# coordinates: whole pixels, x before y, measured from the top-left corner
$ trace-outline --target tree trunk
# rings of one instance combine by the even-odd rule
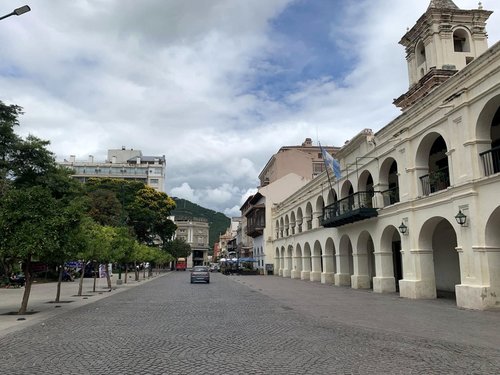
[[[21,306],[18,312],[21,315],[26,314],[28,305],[28,302],[31,290],[32,283],[31,266],[31,256],[29,256],[26,260],[25,268],[24,272],[25,276],[25,289],[23,295]]]
[[[94,263],[94,275],[93,290],[94,294],[96,291],[97,276],[99,271],[98,268],[98,264],[96,263]]]
[[[57,285],[55,303],[59,303],[60,301],[61,285],[63,273],[63,266],[60,265],[59,268],[58,282]]]
[[[85,268],[85,260],[82,260],[81,263],[81,271],[78,290],[77,296],[82,296],[83,283]]]
[[[134,262],[134,267],[135,277],[135,281],[139,281],[139,270],[136,262]]]
[[[110,271],[109,267],[109,263],[107,261],[105,264],[105,271],[107,282],[108,288],[110,292],[112,289],[111,280],[109,272]]]
[[[125,266],[125,278],[124,283],[127,283],[128,277],[128,263],[126,263]]]

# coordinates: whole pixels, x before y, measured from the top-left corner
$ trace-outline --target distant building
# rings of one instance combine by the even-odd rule
[[[240,208],[242,214],[246,219],[246,235],[252,238],[253,246],[252,252],[253,256],[257,261],[256,266],[263,272],[268,272],[275,263],[274,249],[272,242],[274,234],[272,227],[272,216],[279,202],[284,200],[309,182],[311,181],[294,173],[290,173],[267,185],[259,188],[258,193],[249,197],[245,203]],[[312,218],[307,218],[307,220],[312,220]]]
[[[73,177],[85,183],[89,178],[112,178],[139,181],[161,192],[165,192],[166,164],[165,156],[144,156],[140,150],[128,149],[123,147],[120,149],[112,149],[108,150],[108,156],[105,162],[94,161],[94,157],[91,154],[86,161],[77,161],[75,155],[71,155],[69,159],[57,164],[67,167],[73,170]]]
[[[259,175],[260,186],[265,186],[283,177],[290,173],[294,173],[308,179],[312,179],[322,173],[325,169],[325,167],[320,147],[312,144],[311,138],[306,138],[302,145],[298,146],[284,146],[279,149],[277,153],[272,156]],[[330,155],[334,156],[339,147],[335,147],[322,145]]]
[[[181,239],[191,246],[191,254],[187,260],[187,267],[190,268],[199,265],[208,265],[209,261],[208,259],[209,241],[209,224],[207,219],[203,218],[186,217],[176,216],[171,216],[170,219],[177,225],[177,229],[175,233],[175,238]]]

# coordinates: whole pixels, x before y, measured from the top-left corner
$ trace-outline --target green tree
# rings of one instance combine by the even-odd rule
[[[160,240],[162,245],[175,234],[176,225],[168,218],[172,209],[175,208],[175,203],[167,194],[158,191],[148,186],[146,186],[137,192],[134,202],[129,206],[129,214],[130,222],[133,227],[139,242],[151,245]]]
[[[184,240],[183,239],[175,238],[175,239],[166,243],[164,248],[168,254],[169,253],[176,260],[183,257],[187,258],[191,253],[191,248],[189,244]]]
[[[102,225],[119,226],[117,225],[123,224],[122,219],[123,207],[113,191],[101,189],[91,191],[88,193],[89,201],[89,215],[98,223]]]
[[[3,235],[0,239],[0,251],[13,259],[23,261],[23,269],[26,279],[26,284],[19,313],[23,315],[26,311],[32,284],[31,264],[34,259],[46,259],[58,246],[58,238],[62,221],[60,210],[57,200],[53,198],[47,188],[37,186],[21,189],[9,189],[4,195],[0,203],[0,231]]]
[[[7,105],[0,101],[0,194],[3,190],[2,188],[11,171],[11,161],[17,145],[20,139],[14,132],[14,127],[19,125],[18,117],[23,114],[22,108],[16,105]]]

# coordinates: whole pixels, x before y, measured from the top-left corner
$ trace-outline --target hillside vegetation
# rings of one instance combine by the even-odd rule
[[[218,241],[219,235],[225,233],[227,229],[230,225],[231,219],[222,213],[209,209],[203,207],[184,199],[173,197],[173,198],[176,203],[176,208],[170,213],[175,216],[192,217],[197,217],[206,218],[209,223],[209,245],[210,249],[208,253],[212,254],[214,243]]]

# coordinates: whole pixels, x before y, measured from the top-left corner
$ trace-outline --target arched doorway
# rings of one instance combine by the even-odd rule
[[[433,273],[429,271],[429,275],[434,276],[436,295],[439,298],[451,298],[455,299],[455,286],[461,283],[459,256],[456,249],[457,245],[457,238],[455,230],[449,221],[441,217],[435,217],[428,220],[422,228],[420,239],[422,249],[431,249],[433,261],[429,266],[434,265]]]
[[[304,244],[303,259],[303,270],[301,273],[301,279],[304,280],[308,280],[310,279],[311,267],[311,252],[310,245],[307,243]]]
[[[323,268],[322,266],[323,272],[321,278],[321,282],[327,284],[335,284],[334,277],[336,270],[335,246],[332,238],[328,238],[325,244],[325,248],[322,256],[323,264]]]
[[[403,279],[403,273],[401,249],[401,237],[399,232],[395,226],[390,225],[384,229],[381,238],[379,251],[376,255],[376,276],[374,279],[374,291],[382,293],[399,291],[399,281]]]
[[[292,245],[290,245],[286,248],[285,259],[285,266],[283,272],[283,277],[289,277],[291,276],[292,262],[292,257],[293,249]]]
[[[315,241],[313,248],[312,259],[311,258],[312,271],[310,275],[310,281],[321,281],[321,276],[323,267],[322,260],[322,252],[321,245],[319,241]]]
[[[359,236],[355,254],[354,255],[354,271],[352,287],[358,289],[366,289],[373,288],[373,279],[376,275],[374,253],[374,244],[371,236],[367,231],[363,231]]]
[[[302,252],[300,244],[297,244],[295,251],[295,253],[293,259],[293,269],[291,274],[291,278],[295,278],[299,279],[301,278],[303,258],[302,257]]]
[[[354,273],[353,264],[353,254],[351,240],[347,235],[343,235],[340,241],[339,245],[339,249],[337,253],[337,272],[335,275],[335,284],[341,286],[351,286],[351,277]]]

